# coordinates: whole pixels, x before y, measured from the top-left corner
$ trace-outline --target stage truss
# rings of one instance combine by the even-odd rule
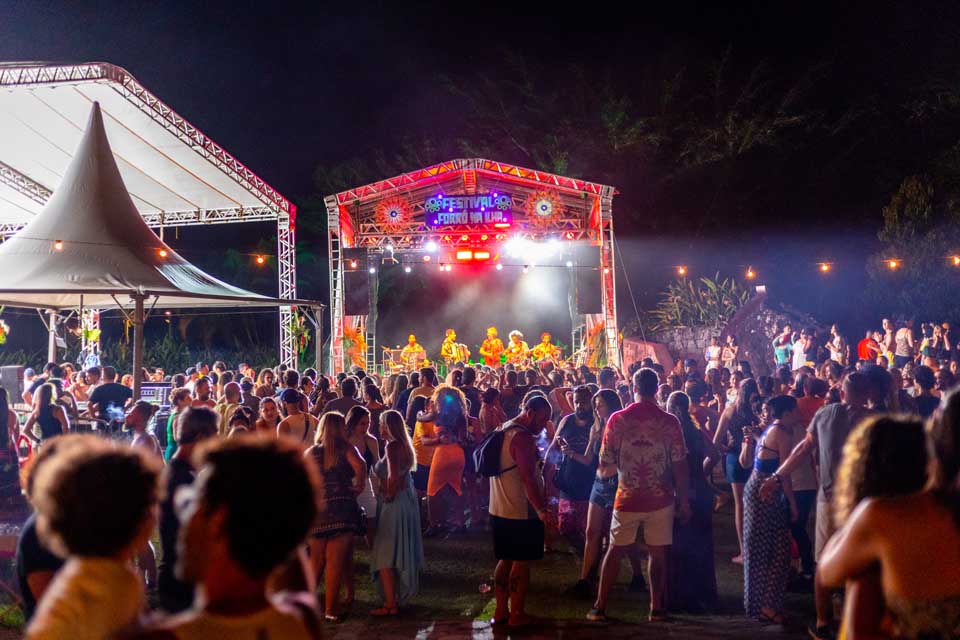
[[[73,87],[80,96],[82,87],[109,87],[124,99],[124,105],[133,107],[209,164],[215,171],[225,175],[252,197],[242,206],[186,209],[141,210],[141,214],[149,226],[159,230],[161,237],[164,228],[170,227],[247,222],[275,221],[277,226],[278,299],[296,299],[295,231],[296,207],[229,153],[149,91],[124,69],[108,63],[93,63],[69,65],[8,63],[0,65],[0,88],[7,92],[40,90],[48,88]],[[4,162],[3,150],[0,146],[0,186],[42,206],[50,196],[54,185],[43,185]],[[280,362],[295,368],[297,354],[293,329],[294,306],[279,309]],[[29,219],[27,215],[22,221],[0,220],[0,241],[24,227]],[[66,100],[77,99],[74,93],[64,90],[59,93]],[[208,176],[196,175],[202,183]],[[131,117],[118,113],[117,118]]]
[[[616,303],[614,237],[612,206],[616,191],[613,187],[488,160],[475,158],[453,160],[325,197],[328,220],[328,241],[331,335],[328,372],[335,373],[347,368],[343,344],[345,333],[355,342],[356,336],[363,336],[365,344],[364,366],[369,372],[376,369],[378,355],[375,326],[368,326],[368,316],[345,316],[344,274],[346,268],[343,249],[365,248],[372,260],[399,254],[425,253],[430,241],[446,248],[500,246],[510,238],[521,237],[536,240],[555,238],[566,242],[589,245],[596,248],[602,287],[602,313],[584,316],[583,322],[574,321],[573,342],[574,351],[583,355],[590,331],[602,325],[608,362],[620,366],[620,355]],[[425,200],[439,191],[450,196],[488,194],[498,189],[510,192],[513,202],[512,221],[508,228],[485,224],[433,226],[427,224]],[[530,201],[545,194],[560,207],[556,216],[535,220],[526,212]],[[383,203],[403,202],[404,213],[396,219],[383,219]]]

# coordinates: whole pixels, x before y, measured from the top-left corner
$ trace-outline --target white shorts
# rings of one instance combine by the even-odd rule
[[[674,504],[661,509],[650,512],[625,512],[614,510],[611,523],[610,536],[610,543],[614,546],[627,546],[633,544],[637,539],[637,534],[642,523],[644,542],[651,546],[668,546],[672,544],[673,536],[674,512]]]

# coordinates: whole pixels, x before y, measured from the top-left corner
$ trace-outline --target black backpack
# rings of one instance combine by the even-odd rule
[[[473,453],[474,466],[478,473],[484,477],[495,477],[516,467],[516,464],[505,469],[500,469],[502,448],[504,443],[505,434],[510,430],[519,427],[519,425],[510,425],[496,429],[486,436],[476,447]]]

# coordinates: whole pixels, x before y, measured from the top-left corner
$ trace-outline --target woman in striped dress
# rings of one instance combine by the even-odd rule
[[[780,395],[769,400],[762,408],[772,422],[757,438],[745,430],[739,462],[745,468],[752,463],[754,471],[746,485],[744,493],[744,604],[747,615],[765,624],[783,624],[783,603],[790,567],[790,522],[797,518],[797,509],[789,476],[775,475],[780,462],[789,456],[792,446],[792,430],[799,427],[796,398]],[[759,494],[763,481],[772,476],[777,479],[783,493],[765,501]]]

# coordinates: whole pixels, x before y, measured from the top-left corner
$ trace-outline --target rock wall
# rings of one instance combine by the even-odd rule
[[[790,323],[796,332],[805,327],[816,327],[820,336],[819,342],[824,342],[829,331],[812,317],[777,304],[771,304],[764,294],[759,294],[745,304],[722,329],[699,327],[685,327],[662,331],[649,335],[646,339],[666,344],[675,359],[695,358],[704,368],[705,364],[704,354],[711,338],[717,335],[724,344],[727,335],[734,335],[740,345],[738,360],[748,360],[755,376],[770,375],[774,372],[774,358],[772,340],[785,323]],[[671,368],[675,362],[663,365]]]

